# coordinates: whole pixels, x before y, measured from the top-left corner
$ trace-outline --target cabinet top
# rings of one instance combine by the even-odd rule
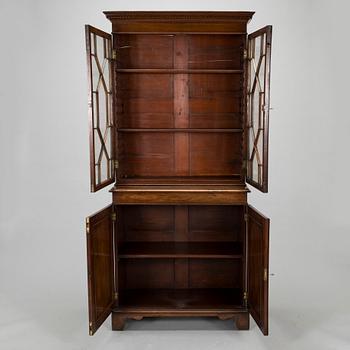
[[[113,20],[131,20],[154,21],[179,21],[183,22],[200,21],[216,21],[214,22],[223,21],[241,21],[246,22],[250,20],[254,14],[254,12],[246,11],[104,11],[104,13],[108,19]]]
[[[255,12],[232,12],[188,11],[125,11],[107,11],[103,13],[112,23],[112,32],[117,33],[173,33],[180,32],[189,33],[196,33],[200,32],[205,33],[236,33],[245,34],[247,24]]]

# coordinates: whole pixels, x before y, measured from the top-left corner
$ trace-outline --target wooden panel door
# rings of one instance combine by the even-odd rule
[[[247,172],[246,176],[247,182],[261,191],[266,193],[268,190],[268,155],[269,121],[270,99],[270,76],[271,54],[272,26],[267,26],[248,36],[248,58],[247,71],[247,100],[246,123],[245,127],[247,139],[246,143],[247,145]]]
[[[268,273],[269,251],[269,219],[264,216],[249,205],[247,210],[248,218],[248,285],[248,305],[250,313],[254,319],[264,335],[268,335]]]
[[[88,290],[89,312],[89,334],[93,335],[110,314],[114,303],[115,288],[114,273],[114,221],[112,220],[113,206],[111,205],[85,219],[86,221],[87,252],[88,274]]]
[[[111,35],[91,26],[85,25],[86,39],[86,45],[89,89],[88,90],[88,99],[90,135],[90,172],[91,192],[95,192],[104,187],[114,182],[115,177],[114,162],[114,140],[115,136],[113,112],[113,71],[112,40]]]

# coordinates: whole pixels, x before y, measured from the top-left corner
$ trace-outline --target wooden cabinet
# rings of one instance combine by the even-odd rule
[[[112,313],[112,329],[122,330],[127,319],[140,320],[145,317],[170,317],[213,316],[222,319],[233,319],[238,329],[249,329],[249,313],[264,333],[268,334],[268,272],[269,220],[247,203],[248,183],[265,193],[268,188],[268,132],[270,64],[272,27],[268,26],[247,36],[247,22],[252,18],[253,12],[104,12],[113,25],[111,34],[86,25],[86,39],[89,87],[89,100],[91,191],[95,192],[113,183],[111,205],[86,219],[90,334],[94,334],[107,317]]]

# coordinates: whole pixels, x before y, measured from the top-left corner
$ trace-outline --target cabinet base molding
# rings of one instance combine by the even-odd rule
[[[112,330],[116,331],[120,331],[124,330],[125,324],[128,319],[135,320],[142,320],[145,316],[146,318],[165,317],[216,317],[223,321],[232,319],[234,322],[237,330],[249,330],[249,311],[226,312],[222,311],[218,312],[212,311],[200,311],[156,311],[128,312],[124,312],[116,311],[112,312]]]

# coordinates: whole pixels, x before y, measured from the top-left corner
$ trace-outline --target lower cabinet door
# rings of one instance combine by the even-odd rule
[[[115,288],[114,281],[114,251],[113,246],[114,242],[113,235],[113,206],[111,205],[86,218],[87,257],[88,283],[89,320],[89,334],[93,335],[110,314],[114,303],[114,292]]]
[[[248,307],[251,315],[254,319],[264,335],[268,335],[268,279],[269,273],[268,269],[269,255],[269,219],[250,206],[249,205],[247,210],[248,218],[248,233],[247,237],[248,253]]]

